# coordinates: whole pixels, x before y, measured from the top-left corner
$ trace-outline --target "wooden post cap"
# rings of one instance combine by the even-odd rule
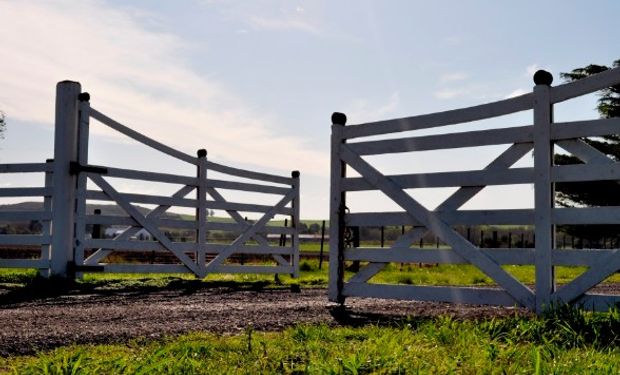
[[[89,101],[90,101],[90,94],[87,92],[83,92],[78,95],[78,99],[80,102]]]
[[[544,70],[539,70],[534,74],[533,79],[535,84],[538,85],[543,85],[550,86],[553,81],[553,77],[552,74]]]
[[[292,178],[299,178],[300,174],[300,172],[296,170],[294,172],[293,170],[291,174]]]
[[[197,155],[199,158],[203,158],[207,156],[207,150],[205,149],[200,149],[197,151]]]
[[[332,124],[341,125],[346,125],[347,119],[346,115],[343,113],[338,112],[334,112],[331,117],[332,123]]]

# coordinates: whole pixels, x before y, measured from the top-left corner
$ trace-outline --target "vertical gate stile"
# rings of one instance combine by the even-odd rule
[[[300,171],[292,171],[293,184],[292,187],[295,192],[292,202],[293,213],[291,219],[291,225],[294,230],[292,237],[292,265],[293,271],[292,276],[295,278],[299,277],[299,267],[300,255],[299,251],[300,246],[299,242],[300,220]]]
[[[50,264],[51,256],[50,251],[51,247],[49,242],[41,246],[41,259],[45,261],[45,267],[39,269],[39,274],[43,277],[49,277],[50,273]],[[51,233],[51,220],[42,220],[42,236],[50,238]],[[44,186],[47,189],[51,188],[53,193],[53,182],[52,180],[53,176],[52,171],[49,170],[45,172]],[[43,210],[46,212],[51,212],[52,208],[52,195],[45,195],[43,203]],[[54,159],[47,159],[46,164],[53,167]]]
[[[50,267],[51,275],[66,277],[68,264],[73,261],[73,239],[75,204],[75,197],[76,177],[70,173],[70,163],[77,161],[78,125],[78,103],[77,98],[81,91],[81,87],[78,82],[64,81],[58,83],[56,89],[54,152],[53,184],[54,188],[52,200],[52,235]]]
[[[85,253],[84,241],[86,240],[85,222],[86,206],[87,174],[82,172],[77,174],[76,210],[75,223],[74,252],[74,261],[75,265],[80,266],[84,265]],[[90,115],[89,111],[90,107],[89,101],[90,97],[88,93],[81,93],[78,97],[79,102],[78,131],[78,165],[88,165],[88,160],[89,124]],[[75,277],[82,278],[82,273],[76,273]]]
[[[196,190],[197,194],[197,201],[196,218],[198,227],[196,233],[197,252],[196,255],[197,268],[201,274],[199,277],[204,277],[206,273],[206,254],[205,256],[207,237],[207,204],[206,200],[207,194],[207,149],[200,149],[197,153],[198,158],[197,173],[197,186]]]
[[[342,144],[346,142],[343,135],[344,127],[346,123],[346,114],[336,112],[332,114],[331,157],[330,194],[330,205],[329,272],[328,295],[330,301],[344,303],[343,289],[344,281],[344,221],[346,194],[342,189],[341,185],[341,181],[346,175],[346,164],[342,161],[340,153]]]
[[[535,219],[534,223],[535,231],[536,306],[536,312],[540,314],[550,305],[551,297],[555,290],[554,271],[552,260],[552,251],[555,245],[555,229],[552,223],[552,216],[554,204],[554,190],[551,178],[551,170],[553,162],[553,145],[551,139],[551,125],[553,121],[552,105],[550,99],[550,86],[553,78],[549,72],[539,71],[533,76],[536,84],[534,88],[534,161],[535,181],[534,185],[535,195]]]

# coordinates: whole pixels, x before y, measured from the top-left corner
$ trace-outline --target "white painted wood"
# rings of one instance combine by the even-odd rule
[[[90,265],[97,264],[101,260],[105,258],[110,252],[109,250],[99,249],[89,256],[85,261],[85,263]],[[171,206],[167,205],[160,205],[153,210],[145,217],[150,220],[154,220],[158,218],[166,212]],[[126,230],[120,235],[115,238],[117,240],[123,240],[128,239],[139,231],[141,228],[131,227]],[[194,186],[185,186],[180,189],[171,196],[174,198],[182,198],[194,190]],[[133,223],[128,225],[134,225]],[[136,221],[132,219],[132,221]]]
[[[616,295],[585,294],[573,303],[579,307],[587,310],[596,311],[609,311],[611,308],[616,307],[620,304],[620,296]]]
[[[176,264],[103,264],[104,272],[109,273],[186,273],[191,272],[184,265]]]
[[[51,211],[2,211],[0,214],[0,221],[23,221],[40,220],[38,221],[46,220],[50,220],[52,216]]]
[[[47,269],[49,266],[49,260],[45,259],[0,259],[0,268],[28,268]]]
[[[208,169],[234,176],[250,179],[270,182],[288,185],[290,185],[293,183],[292,178],[290,178],[274,175],[263,173],[256,172],[227,166],[209,161],[207,165]]]
[[[137,251],[171,252],[163,245],[157,241],[122,240],[118,239],[88,239],[84,241],[84,248],[98,248],[110,250]],[[195,243],[189,242],[172,242],[172,243],[177,251],[187,253],[195,252],[197,246]],[[88,262],[86,264],[91,265],[94,263]]]
[[[85,173],[80,173],[77,177],[76,202],[75,223],[74,254],[74,261],[76,265],[83,265],[85,256],[83,243],[86,238],[86,226],[85,222],[86,208],[87,177]],[[90,105],[88,101],[79,101],[78,132],[78,158],[77,160],[80,165],[88,165],[89,134],[89,123],[90,117],[89,113]],[[76,278],[81,279],[82,273],[76,273]]]
[[[265,205],[251,204],[231,202],[211,201],[207,201],[207,207],[211,209],[216,209],[228,211],[255,212],[259,212],[263,213],[272,211],[273,206]],[[289,215],[289,216],[293,214],[293,210],[288,207],[279,207],[275,214]]]
[[[299,174],[292,178],[294,182],[292,186],[294,192],[294,196],[291,202],[293,213],[291,217],[291,225],[295,232],[291,236],[293,253],[292,256],[292,266],[291,264],[293,270],[292,275],[293,278],[299,278],[300,250],[300,245],[299,232],[301,227],[300,216],[300,181]]]
[[[179,198],[165,196],[147,195],[141,194],[119,193],[124,199],[133,203],[144,204],[152,204],[165,206],[196,207],[197,203],[195,199]],[[86,198],[90,200],[109,201],[113,201],[113,199],[107,196],[104,192],[95,190],[88,190],[86,193]],[[99,175],[88,173],[88,176],[92,178]]]
[[[613,164],[614,161],[598,150],[582,140],[578,139],[571,139],[556,142],[556,145],[569,152],[581,160],[586,163],[599,164]]]
[[[198,179],[194,177],[173,174],[142,171],[117,168],[106,167],[107,171],[106,176],[111,177],[149,181],[179,184],[194,186],[198,185]]]
[[[481,186],[496,185],[528,184],[534,182],[534,168],[511,168],[513,169],[495,170],[482,170],[450,172],[439,172],[415,174],[397,175],[390,175],[386,176],[403,188],[419,188]],[[356,178],[344,178],[342,182],[342,189],[346,191],[353,191],[374,190],[375,188],[361,176]]]
[[[552,167],[551,172],[551,177],[554,182],[576,182],[591,181],[614,180],[620,180],[620,162],[616,162],[612,164],[586,164],[564,165],[560,165]]]
[[[131,216],[158,241],[171,252],[186,266],[199,277],[204,277],[204,273],[197,266],[186,254],[178,250],[172,242],[149,220],[144,216],[134,207],[120,194],[100,176],[92,174],[89,174],[89,178],[94,182],[120,206]]]
[[[607,256],[617,250],[597,249],[553,249],[552,256],[553,264],[559,266],[587,266],[591,267],[595,265],[601,257]]]
[[[0,237],[0,245],[36,245],[49,244],[52,239],[50,236],[36,235],[14,235],[2,234]]]
[[[353,283],[365,283],[378,273],[388,264],[382,259],[378,259],[378,261],[373,263],[369,263],[364,266],[346,282]],[[347,253],[351,250],[345,249],[345,259],[346,261]]]
[[[329,256],[328,299],[333,302],[343,303],[342,288],[344,276],[343,261],[344,252],[343,245],[343,230],[341,220],[341,210],[345,206],[346,194],[342,189],[341,183],[343,178],[346,177],[346,165],[342,160],[340,154],[340,146],[345,143],[343,135],[344,128],[344,124],[333,124],[331,127],[331,136],[330,183],[329,224]]]
[[[556,303],[569,303],[578,298],[584,293],[604,280],[620,269],[620,250],[614,250],[602,256],[599,256],[597,260],[591,264],[591,267],[572,281],[558,289],[552,296],[552,301]]]
[[[250,224],[244,222],[238,223],[214,222],[208,222],[206,227],[210,230],[217,230],[237,232],[242,232],[246,228],[250,226]],[[296,228],[266,225],[264,229],[259,232],[259,234],[280,234],[293,235],[297,230]]]
[[[465,108],[435,113],[404,118],[381,121],[359,125],[346,126],[343,133],[343,139],[348,139],[367,136],[430,128],[469,122],[500,116],[531,109],[533,105],[533,95],[531,93],[491,103]]]
[[[537,85],[534,89],[534,117],[535,139],[534,146],[535,182],[534,186],[535,194],[535,243],[536,255],[535,259],[536,271],[536,312],[541,313],[549,306],[551,296],[555,289],[554,271],[551,252],[555,245],[555,228],[552,222],[552,213],[554,205],[554,188],[552,183],[551,170],[553,162],[553,145],[550,139],[552,118],[552,109],[549,97],[549,86],[543,85]]]
[[[512,298],[511,294],[499,289],[484,288],[462,287],[434,286],[425,286],[382,284],[350,283],[344,283],[343,295],[349,296],[408,300],[446,302],[462,304],[513,306],[518,306],[519,302]]]
[[[588,224],[592,225],[597,224],[620,224],[620,207],[616,206],[609,206],[607,207],[593,207],[571,208],[556,208],[553,212],[552,220],[554,224],[558,225],[579,224]]]
[[[531,225],[534,221],[534,211],[531,209],[506,209],[504,210],[470,210],[448,211],[430,211],[434,214],[450,225],[480,225],[484,224],[493,225]],[[408,225],[417,226],[422,225],[419,221],[412,218],[405,212],[361,212],[359,213],[352,213],[345,216],[347,224],[353,226],[376,226],[399,225]]]
[[[21,187],[19,188],[0,188],[0,197],[31,197],[48,196],[52,194],[52,188],[27,187]]]
[[[197,264],[202,273],[206,274],[205,265],[206,263],[205,248],[200,245],[206,244],[208,231],[206,226],[208,213],[207,210],[207,162],[206,151],[205,154],[198,157],[197,172],[198,185],[196,191],[196,199],[197,203],[195,216],[198,226],[196,233],[197,252],[196,257]]]
[[[432,229],[442,240],[451,245],[455,251],[475,265],[484,273],[504,288],[522,305],[528,307],[533,306],[534,298],[532,291],[513,277],[487,256],[482,253],[470,243],[464,239],[448,225],[406,193],[392,181],[384,176],[357,155],[349,150],[344,143],[341,147],[341,158],[350,166],[376,186],[396,203],[408,212],[412,217],[417,219],[427,227]]]
[[[282,195],[286,194],[290,189],[290,188],[281,187],[247,183],[232,181],[228,181],[213,179],[207,179],[207,187],[227,189],[261,193]]]
[[[419,151],[448,149],[505,144],[533,142],[533,126],[523,126],[518,127],[444,134],[412,137],[395,139],[348,143],[348,146],[351,150],[359,155],[373,155]]]
[[[78,82],[64,81],[57,84],[56,95],[53,178],[54,194],[52,198],[52,214],[53,218],[52,232],[51,257],[50,266],[52,275],[63,277],[67,276],[67,264],[73,261],[73,249],[76,177],[70,173],[70,163],[78,160],[78,103],[77,98],[81,91],[81,86]]]
[[[219,265],[212,267],[210,272],[224,273],[239,274],[292,274],[294,270],[294,267],[290,266],[285,267],[281,266],[271,266],[249,265],[227,265]]]
[[[551,139],[556,141],[584,137],[589,137],[611,135],[620,133],[620,118],[611,118],[609,119],[602,119],[583,121],[566,122],[553,124],[551,128]]]
[[[13,163],[11,164],[0,164],[0,173],[22,173],[43,172],[52,171],[53,167],[53,164],[41,163]]]
[[[233,241],[228,248],[221,252],[205,266],[208,273],[215,267],[222,264],[225,259],[235,252],[238,246],[243,245],[246,241],[250,239],[270,221],[280,209],[290,202],[294,197],[294,191],[291,191],[268,212],[263,215],[256,223],[249,228],[245,230],[243,234],[242,234]]]
[[[269,255],[273,254],[284,255],[291,255],[294,253],[294,249],[290,247],[270,246],[256,245],[238,245],[234,252],[236,254],[246,254]],[[211,254],[215,253],[218,254],[228,249],[231,245],[225,244],[208,243],[206,247],[207,253]]]
[[[43,210],[50,216],[41,220],[42,226],[42,236],[51,237],[51,220],[52,200],[52,196],[45,195],[43,202]],[[39,271],[39,275],[47,279],[50,275],[51,244],[41,244],[41,259],[46,262],[44,267],[40,267]],[[51,168],[45,172],[44,184],[45,188],[52,189],[53,177],[52,172],[53,168]],[[53,167],[53,160],[49,159],[45,162],[50,166],[48,167]]]
[[[150,138],[123,125],[105,115],[93,108],[90,109],[91,117],[94,118],[103,124],[135,140],[163,153],[191,164],[196,164],[198,159]]]
[[[123,226],[140,226],[135,220],[128,216],[100,215],[87,215],[85,218],[85,224],[100,224],[110,226],[110,225]],[[179,229],[198,229],[198,224],[195,220],[158,219],[151,219],[158,227],[172,228]],[[210,229],[208,225],[206,227]]]
[[[469,264],[469,262],[455,251],[451,250],[437,249],[420,249],[400,247],[401,248],[393,247],[389,248],[367,248],[345,249],[345,260],[354,261],[408,263]],[[510,249],[504,248],[487,248],[479,250],[498,264],[523,265],[533,264],[534,260],[534,250],[530,249],[514,248]]]
[[[556,103],[587,94],[612,86],[620,84],[620,68],[614,68],[582,79],[551,88],[550,101],[552,103]]]

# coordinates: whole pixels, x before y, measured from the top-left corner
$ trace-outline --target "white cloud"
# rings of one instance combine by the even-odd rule
[[[453,73],[449,73],[441,75],[439,79],[440,83],[443,84],[453,82],[466,80],[468,77],[468,75],[464,73],[459,72],[455,72]]]
[[[506,94],[505,99],[511,98],[526,94],[531,92],[531,90],[528,90],[520,88],[515,90],[514,90],[507,95]]]
[[[306,173],[325,174],[321,167],[327,163],[326,155],[309,149],[301,139],[274,134],[269,118],[247,109],[250,105],[242,102],[219,83],[200,75],[188,68],[183,56],[192,46],[173,35],[145,29],[140,22],[147,16],[142,13],[136,17],[127,10],[121,11],[99,1],[66,1],[46,2],[20,1],[16,2],[0,2],[0,23],[4,29],[0,36],[0,44],[6,52],[0,60],[0,105],[11,118],[24,121],[32,121],[52,125],[54,117],[54,89],[56,82],[66,79],[78,80],[82,83],[83,89],[91,93],[93,106],[117,120],[153,138],[192,154],[195,150],[207,146],[211,159],[219,157],[228,161],[251,164],[281,171],[303,168]],[[251,161],[247,160],[247,155],[252,155]],[[306,163],[314,159],[318,163]]]
[[[446,88],[437,91],[433,93],[434,97],[438,99],[451,99],[468,95],[471,91],[470,89],[466,88]]]
[[[400,102],[400,96],[398,92],[393,92],[386,102],[378,106],[374,106],[369,103],[367,99],[358,99],[352,102],[349,106],[345,106],[345,112],[348,118],[348,123],[354,124],[355,123],[362,123],[380,120],[384,119],[395,112]]]
[[[264,30],[296,30],[306,32],[317,35],[323,34],[320,28],[309,21],[293,16],[277,18],[270,18],[259,16],[251,16],[248,21],[254,28]]]
[[[539,65],[537,64],[532,64],[528,66],[527,66],[525,75],[526,74],[529,77],[533,77],[534,74],[540,69],[541,69]]]

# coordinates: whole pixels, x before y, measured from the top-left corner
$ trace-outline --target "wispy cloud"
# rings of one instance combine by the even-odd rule
[[[386,102],[379,104],[372,104],[366,99],[361,98],[354,101],[348,106],[345,107],[347,115],[349,119],[349,123],[360,123],[381,120],[395,113],[400,103],[400,96],[398,92],[394,92],[389,97]]]
[[[250,16],[249,21],[250,25],[257,29],[270,30],[296,30],[306,32],[317,35],[323,35],[321,28],[311,22],[311,21],[303,19],[295,15],[281,18],[270,18],[259,16]]]
[[[504,97],[506,98],[506,99],[515,97],[529,93],[531,90],[530,91],[520,88],[515,90],[514,90]]]
[[[447,73],[440,76],[439,81],[442,85],[443,84],[454,82],[461,81],[468,79],[470,77],[466,74],[461,72],[454,72],[450,73]]]
[[[100,1],[64,1],[48,2],[21,1],[17,2],[0,2],[0,23],[4,29],[0,36],[0,44],[7,53],[0,60],[0,106],[14,119],[52,125],[54,117],[54,89],[56,82],[66,79],[78,80],[92,95],[93,106],[139,131],[193,154],[196,149],[206,147],[210,156],[232,162],[249,163],[245,155],[252,155],[252,164],[283,171],[304,167],[308,173],[324,174],[322,167],[326,162],[326,156],[307,147],[303,139],[276,134],[268,116],[246,109],[252,106],[242,101],[220,83],[207,78],[190,69],[184,57],[192,46],[173,35],[143,27],[144,13],[135,18],[126,8],[122,11]],[[295,27],[313,29],[302,24],[291,24]],[[263,19],[262,25],[278,26]],[[318,163],[306,163],[315,159]]]

